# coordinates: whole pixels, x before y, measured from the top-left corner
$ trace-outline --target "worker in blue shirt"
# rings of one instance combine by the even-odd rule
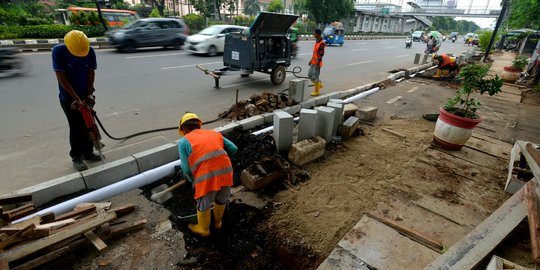
[[[95,51],[90,47],[89,38],[81,31],[74,30],[67,33],[64,38],[64,44],[55,45],[52,50],[52,63],[59,86],[59,95],[60,103],[68,121],[70,131],[69,136],[69,140],[71,148],[69,154],[72,158],[73,166],[77,171],[82,171],[88,168],[83,160],[97,161],[102,160],[100,156],[93,153],[93,143],[89,136],[86,126],[81,113],[78,108],[84,101],[88,104],[93,105],[95,100],[93,95],[94,89],[95,69],[97,68]]]
[[[233,185],[233,168],[229,156],[235,155],[238,149],[232,142],[222,136],[222,134],[214,131],[201,129],[202,122],[195,113],[185,113],[180,120],[178,131],[183,137],[178,144],[181,166],[183,173],[188,180],[193,183],[195,189],[194,198],[197,202],[197,215],[198,223],[188,225],[191,231],[205,237],[210,236],[211,209],[212,203],[214,206],[214,227],[221,230],[222,224],[222,218],[228,201],[231,195],[230,187]]]

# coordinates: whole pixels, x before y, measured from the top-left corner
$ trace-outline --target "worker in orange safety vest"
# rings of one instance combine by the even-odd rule
[[[432,58],[434,61],[438,61],[438,66],[436,75],[434,75],[434,78],[448,77],[450,73],[455,71],[459,72],[459,68],[454,57],[451,57],[445,54],[439,54],[441,55],[434,54],[433,53]]]
[[[325,51],[325,43],[322,37],[322,32],[320,29],[316,29],[314,33],[314,37],[316,38],[316,42],[313,51],[312,57],[309,63],[309,67],[308,76],[310,80],[314,83],[315,89],[311,94],[311,96],[317,96],[320,94],[320,90],[323,86],[323,85],[319,78],[320,74],[320,70],[323,65],[322,57],[323,58]]]
[[[223,137],[221,133],[216,132],[212,130],[205,130],[201,129],[202,122],[196,114],[192,113],[187,113],[182,116],[179,125],[179,134],[183,136],[178,145],[182,171],[188,180],[192,182],[195,189],[194,197],[197,202],[197,224],[189,224],[188,226],[191,231],[204,237],[210,236],[211,208],[213,204],[214,228],[221,229],[224,212],[231,195],[230,189],[233,184],[233,168],[229,155],[235,155],[238,150],[234,143]]]

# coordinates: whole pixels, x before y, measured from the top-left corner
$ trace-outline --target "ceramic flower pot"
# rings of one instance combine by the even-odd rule
[[[509,66],[505,66],[503,69],[502,77],[501,78],[505,81],[511,83],[512,83],[516,82],[520,75],[522,71],[522,69],[512,68],[514,67]]]
[[[437,120],[434,134],[433,141],[444,148],[450,150],[460,150],[467,142],[472,135],[474,129],[481,121],[481,119],[473,119],[462,117],[452,114],[441,108],[439,108],[440,114]]]

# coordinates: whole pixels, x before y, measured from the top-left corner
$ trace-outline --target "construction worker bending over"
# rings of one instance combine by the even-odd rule
[[[211,209],[212,203],[214,206],[214,225],[216,229],[221,229],[222,225],[222,218],[228,201],[231,195],[230,187],[233,185],[233,168],[229,155],[235,155],[237,151],[237,147],[232,142],[225,138],[219,133],[212,130],[205,130],[201,129],[202,121],[193,113],[187,113],[182,116],[179,125],[179,134],[183,136],[178,144],[182,170],[188,181],[192,182],[195,189],[194,197],[197,202],[197,214],[198,224],[188,224],[191,231],[204,237],[210,236]]]
[[[459,71],[459,68],[455,60],[455,58],[444,54],[436,55],[438,54],[433,54],[432,59],[438,61],[438,65],[437,72],[434,78],[449,77],[451,71],[452,72]]]
[[[309,79],[314,83],[315,89],[311,94],[311,96],[317,96],[320,94],[320,90],[323,86],[323,85],[319,78],[320,74],[320,70],[323,65],[322,57],[323,58],[325,50],[325,44],[322,38],[322,33],[320,29],[316,29],[314,33],[314,37],[316,38],[316,42],[313,50],[313,54],[311,59],[309,63],[310,68],[308,74]]]
[[[94,87],[95,69],[97,68],[95,51],[89,46],[89,39],[82,31],[72,30],[65,35],[63,44],[56,45],[52,50],[52,65],[55,72],[59,87],[59,97],[60,103],[68,121],[70,131],[69,136],[69,140],[71,148],[69,154],[72,158],[73,166],[77,171],[82,171],[88,168],[82,160],[100,161],[101,157],[93,153],[93,148],[94,144],[90,138],[82,115],[78,108],[84,101],[88,104],[93,105],[94,101],[93,95]]]

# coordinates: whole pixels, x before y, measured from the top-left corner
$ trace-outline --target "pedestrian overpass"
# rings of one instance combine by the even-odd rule
[[[416,3],[412,2],[407,2],[410,8],[400,10],[394,13],[394,15],[413,16],[440,17],[464,17],[487,18],[496,18],[501,14],[501,9],[489,9],[488,6],[480,7],[472,6],[473,1],[471,1],[469,7],[460,9],[456,8],[451,8],[443,5],[439,6],[435,6],[419,7]]]

